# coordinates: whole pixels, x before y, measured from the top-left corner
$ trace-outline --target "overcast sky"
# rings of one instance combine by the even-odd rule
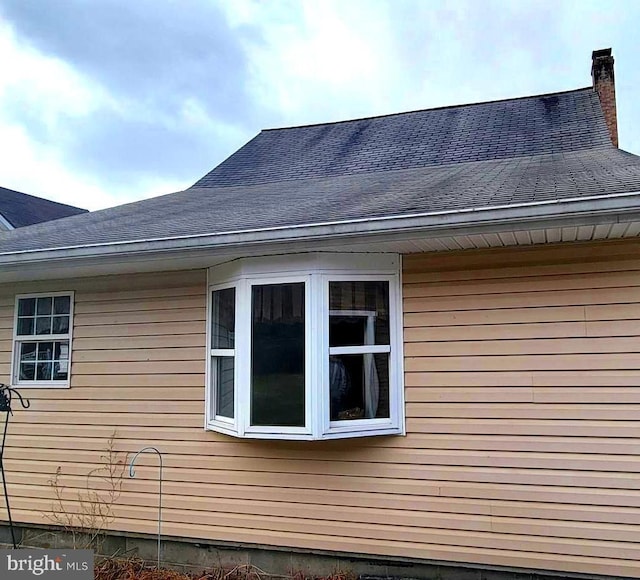
[[[640,1],[495,1],[441,2],[421,0],[0,0],[0,186],[90,209],[103,208],[188,187],[262,129],[337,120],[574,89],[590,85],[590,61],[593,48],[614,48],[620,146],[640,155]]]

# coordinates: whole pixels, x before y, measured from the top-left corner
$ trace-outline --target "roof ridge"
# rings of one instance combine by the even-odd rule
[[[261,133],[268,132],[283,131],[302,128],[322,126],[328,126],[337,125],[373,119],[380,119],[410,114],[451,109],[456,109],[498,103],[542,98],[547,97],[587,91],[593,91],[593,86],[587,86],[581,88],[540,94],[483,101],[472,103],[466,103],[454,105],[449,105],[423,109],[417,109],[380,115],[374,115],[338,121],[314,123],[296,125],[285,127],[277,127],[262,129]]]

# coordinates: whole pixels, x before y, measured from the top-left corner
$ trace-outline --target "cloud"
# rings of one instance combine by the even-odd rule
[[[0,80],[0,144],[2,155],[2,185],[41,195],[48,194],[65,203],[83,205],[81,197],[69,192],[81,192],[97,199],[99,204],[110,204],[109,196],[104,194],[96,181],[71,175],[64,167],[63,151],[68,141],[65,125],[73,119],[84,119],[102,107],[108,106],[108,100],[100,90],[88,83],[63,61],[57,58],[44,56],[21,44],[15,34],[6,24],[0,23],[0,50],[5,66]]]
[[[98,3],[79,0],[49,0],[44,11],[39,0],[6,0],[3,4],[4,17],[10,21],[21,36],[43,53],[55,55],[88,77],[108,88],[110,93],[121,99],[132,99],[158,112],[172,113],[186,95],[198,94],[204,103],[213,110],[225,109],[239,121],[243,121],[247,95],[241,89],[247,63],[239,44],[242,36],[254,34],[254,30],[246,26],[241,30],[230,28],[221,10],[210,2],[175,3],[146,0],[124,3],[119,0],[102,0]]]
[[[232,31],[220,9],[209,3],[199,3],[196,10],[185,10],[183,4],[149,2],[142,0],[130,3],[114,2],[89,3],[71,0],[51,1],[43,11],[41,2],[21,1],[3,3],[2,15],[7,22],[2,31],[3,40],[15,54],[29,54],[25,67],[34,74],[21,82],[6,87],[1,97],[7,117],[18,121],[34,143],[55,147],[62,164],[75,176],[97,176],[103,189],[115,192],[138,191],[151,183],[174,182],[186,187],[227,155],[255,132],[261,107],[253,103],[244,85],[247,61],[239,42],[246,36],[256,35],[249,25]]]

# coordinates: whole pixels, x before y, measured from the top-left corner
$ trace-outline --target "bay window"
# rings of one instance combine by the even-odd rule
[[[320,439],[404,433],[399,256],[386,254],[299,254],[279,257],[243,259],[209,269],[208,375],[206,428],[241,437],[288,439]]]

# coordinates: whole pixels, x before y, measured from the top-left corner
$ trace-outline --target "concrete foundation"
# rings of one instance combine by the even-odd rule
[[[526,570],[466,566],[437,562],[394,558],[390,559],[363,555],[347,555],[340,553],[314,552],[255,545],[240,545],[229,543],[214,543],[193,539],[167,537],[162,540],[161,566],[185,572],[197,572],[213,568],[230,568],[241,565],[252,565],[269,574],[288,576],[301,572],[306,577],[320,577],[338,573],[348,573],[362,580],[418,579],[423,580],[526,580],[594,579],[618,580],[611,577],[557,574]],[[100,538],[97,555],[111,557],[139,557],[154,565],[157,558],[157,538],[152,535],[111,533]],[[71,533],[49,527],[17,526],[15,530],[16,538],[21,548],[74,548],[74,539]],[[0,524],[0,547],[11,547],[11,535],[8,526]],[[87,547],[82,544],[83,538],[76,537],[76,547]]]

